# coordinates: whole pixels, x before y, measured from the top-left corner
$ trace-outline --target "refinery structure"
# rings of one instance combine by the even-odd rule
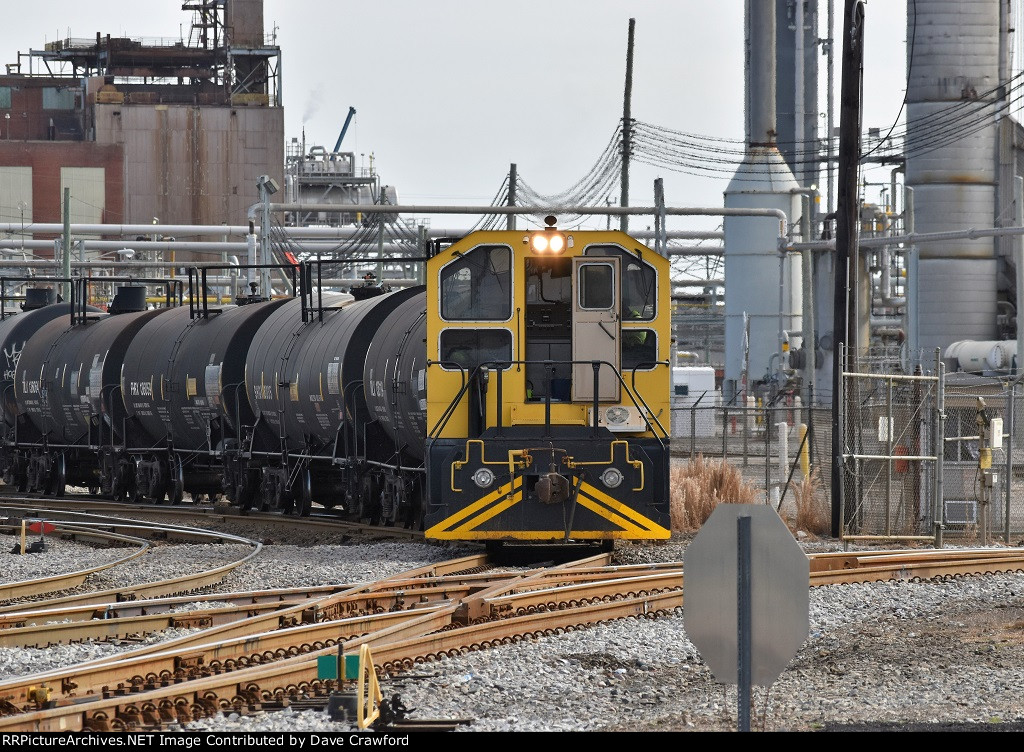
[[[436,232],[425,219],[345,210],[345,206],[400,205],[398,191],[344,147],[353,105],[332,150],[284,132],[280,47],[265,32],[262,0],[194,0],[181,4],[192,23],[178,38],[149,40],[103,34],[62,39],[18,55],[0,78],[0,249],[9,275],[39,268],[98,268],[116,258],[123,267],[180,270],[188,263],[281,263],[311,256],[334,261],[323,271],[336,281],[361,278],[365,270],[344,257],[376,258],[371,270],[400,286],[420,281],[415,259]],[[936,349],[946,354],[946,368],[1004,373],[1016,368],[1020,226],[1021,127],[1009,112],[1019,87],[1011,54],[1011,3],[995,0],[909,2],[906,125],[897,135],[867,132],[861,142],[862,163],[886,167],[890,178],[877,194],[859,196],[858,250],[850,261],[849,290],[856,367],[866,371],[905,373],[932,366]],[[724,207],[722,233],[665,233],[652,244],[686,270],[674,288],[678,365],[714,367],[723,401],[788,394],[827,405],[833,385],[838,105],[834,72],[840,68],[841,40],[832,38],[836,0],[778,0],[747,3],[746,142],[723,197],[710,196],[707,205]],[[669,139],[668,130],[632,121],[601,167],[603,177],[627,168],[654,136]],[[501,204],[542,202],[516,182],[513,165]],[[778,212],[787,225],[760,214],[764,209]],[[714,242],[687,245],[694,236]],[[278,204],[307,208],[277,211]]]

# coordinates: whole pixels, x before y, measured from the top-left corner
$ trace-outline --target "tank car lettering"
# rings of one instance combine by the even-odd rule
[[[211,406],[218,406],[220,403],[220,386],[221,364],[209,364],[205,370],[204,386],[206,398]]]
[[[274,397],[272,385],[263,384],[253,385],[253,395],[255,400],[272,400]]]
[[[336,395],[341,393],[340,384],[341,384],[340,375],[340,363],[336,362],[327,363],[328,394]]]
[[[133,382],[135,381],[129,383],[129,390],[130,396],[137,397],[152,397],[153,393],[152,382]]]
[[[90,400],[99,401],[102,399],[102,378],[103,362],[98,355],[94,355],[89,374],[88,392]]]

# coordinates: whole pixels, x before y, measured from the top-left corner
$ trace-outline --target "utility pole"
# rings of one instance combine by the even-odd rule
[[[508,191],[507,198],[507,204],[510,208],[516,206],[517,165],[513,162],[510,166]],[[516,230],[516,222],[515,215],[510,213],[507,218],[507,230]]]
[[[624,96],[623,121],[622,161],[620,207],[629,207],[629,161],[631,150],[631,98],[635,19],[630,17],[628,28],[628,39],[626,73]],[[628,232],[628,215],[623,214],[620,219],[620,228],[623,233]]]
[[[858,240],[858,171],[860,152],[861,108],[864,26],[864,0],[845,0],[840,105],[840,127],[835,266],[834,280],[832,420],[831,535],[837,538],[841,536],[844,492],[843,473],[844,432],[846,427],[846,401],[843,397],[843,373],[851,359],[849,354],[856,345],[856,322],[849,319],[849,277],[851,259],[856,260]]]

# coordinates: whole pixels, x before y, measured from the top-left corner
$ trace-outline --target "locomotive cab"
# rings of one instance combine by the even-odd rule
[[[495,541],[567,542],[669,537],[668,495],[670,306],[668,261],[620,231],[558,231],[551,220],[545,230],[476,232],[432,256],[428,269],[427,324],[428,396],[426,535],[432,538]]]

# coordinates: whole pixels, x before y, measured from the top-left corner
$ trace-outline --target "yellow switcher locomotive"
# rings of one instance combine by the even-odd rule
[[[668,260],[621,231],[559,230],[550,216],[544,229],[475,232],[434,252],[427,264],[426,326],[427,382],[425,536],[434,539],[545,543],[594,542],[610,549],[616,539],[664,539],[670,536],[669,478],[671,305]]]

